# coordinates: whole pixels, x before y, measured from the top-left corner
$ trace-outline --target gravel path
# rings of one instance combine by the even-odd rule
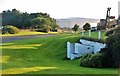
[[[23,36],[14,36],[6,37],[2,37],[2,42],[10,42],[16,40],[26,39],[35,38],[47,37],[52,36],[57,36],[54,34],[42,34],[40,35],[35,35]]]

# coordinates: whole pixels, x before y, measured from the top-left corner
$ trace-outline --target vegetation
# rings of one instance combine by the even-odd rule
[[[50,26],[52,30],[59,28],[58,27],[57,23],[56,25],[56,20],[52,18],[46,13],[30,13],[30,14],[26,12],[25,13],[18,11],[20,10],[12,9],[12,11],[9,10],[5,11],[2,12],[2,26],[11,25],[12,25],[20,29],[29,29],[34,28],[32,29],[38,28],[36,29],[42,28],[43,24],[44,25]]]
[[[84,30],[86,31],[91,29],[91,25],[88,23],[86,23],[83,27]]]
[[[79,28],[79,25],[75,24],[73,28],[72,29],[74,32],[75,30],[75,34],[78,30]]]
[[[51,28],[52,29],[55,29],[57,27],[53,28],[51,27],[51,23],[49,19],[37,17],[37,18],[32,19],[30,22],[32,24],[32,28],[36,29],[37,28],[46,32],[49,32]]]
[[[109,67],[119,67],[120,61],[119,59],[120,55],[119,56],[120,52],[120,49],[119,51],[120,47],[120,43],[119,45],[120,41],[120,25],[119,25],[116,27],[111,29],[106,32],[107,40],[106,38],[107,49],[105,53],[105,61],[106,59],[105,63],[106,61],[106,66]]]
[[[90,54],[86,54],[80,57],[80,66],[87,67],[92,67],[92,64],[90,59],[93,54],[91,52]]]
[[[44,31],[48,33],[49,32],[50,32],[51,27],[50,26],[44,25],[43,28]]]
[[[92,65],[90,66],[96,68],[100,68],[103,67],[103,55],[105,54],[101,53],[95,53],[97,54],[93,54],[90,58],[90,61]]]
[[[43,34],[41,35],[46,34],[60,34],[57,32],[50,32],[48,33],[44,32],[40,32],[28,30],[19,30],[21,31],[17,34],[4,34],[0,35],[1,36],[21,36],[34,35],[38,35]]]
[[[3,52],[2,57],[2,73],[5,74],[118,74],[118,69],[102,68],[91,68],[83,67],[79,66],[79,59],[76,59],[71,61],[66,59],[66,42],[68,41],[72,42],[76,42],[81,36],[80,34],[65,34],[67,35],[62,35],[50,37],[39,38],[27,39],[16,41],[11,42],[7,43],[3,43],[1,47],[0,48],[2,48],[2,50],[0,50],[1,51]],[[91,37],[97,38],[97,32],[96,34],[92,32],[94,34],[92,34],[93,36]],[[88,34],[89,33],[85,33],[86,38]],[[103,36],[102,38],[104,38]]]
[[[119,68],[120,62],[119,57],[120,57],[119,53],[120,55],[120,49],[119,51],[120,47],[120,43],[119,45],[120,41],[120,25],[115,26],[117,27],[111,29],[107,31],[105,35],[107,36],[106,41],[105,41],[107,45],[105,49],[102,49],[102,51],[100,53],[91,55],[85,55],[85,56],[81,58],[80,64],[81,66],[92,67],[107,67],[111,68],[109,67],[115,68]]]
[[[11,25],[8,25],[2,28],[2,34],[18,34],[20,32],[18,28]]]
[[[97,53],[95,54],[91,53],[93,54],[89,53],[91,54],[86,54],[82,56],[81,55],[80,62],[80,66],[86,67],[99,68],[103,67],[103,53]]]

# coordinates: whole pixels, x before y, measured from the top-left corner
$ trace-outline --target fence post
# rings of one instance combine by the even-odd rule
[[[84,31],[82,31],[82,38],[84,35]]]
[[[91,37],[91,30],[89,30],[89,37]]]
[[[101,36],[101,31],[98,31],[98,40],[100,40]]]

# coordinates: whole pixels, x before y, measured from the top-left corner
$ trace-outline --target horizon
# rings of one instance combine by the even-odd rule
[[[51,17],[57,19],[62,19],[74,17],[75,18],[84,18],[101,19],[105,19],[106,17],[107,7],[111,7],[112,8],[111,11],[111,15],[116,17],[117,19],[118,17],[118,4],[119,0],[91,0],[90,1],[84,0],[85,1],[81,0],[68,0],[70,1],[66,0],[49,0],[51,1],[47,0],[43,0],[45,1],[39,0],[30,1],[26,0],[25,1],[23,0],[0,0],[0,12],[5,11],[3,10],[7,10],[10,9],[8,10],[16,9],[22,11],[20,12],[35,13],[40,12],[49,14],[50,16]]]

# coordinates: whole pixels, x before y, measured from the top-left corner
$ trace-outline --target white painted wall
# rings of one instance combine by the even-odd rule
[[[80,42],[83,44],[77,43],[74,44],[74,43],[67,42],[67,58],[69,58],[71,60],[77,58],[75,57],[79,57],[84,54],[90,53],[94,52],[92,53],[96,53],[100,51],[101,49],[106,47],[106,44],[95,42],[82,39],[80,39]]]

